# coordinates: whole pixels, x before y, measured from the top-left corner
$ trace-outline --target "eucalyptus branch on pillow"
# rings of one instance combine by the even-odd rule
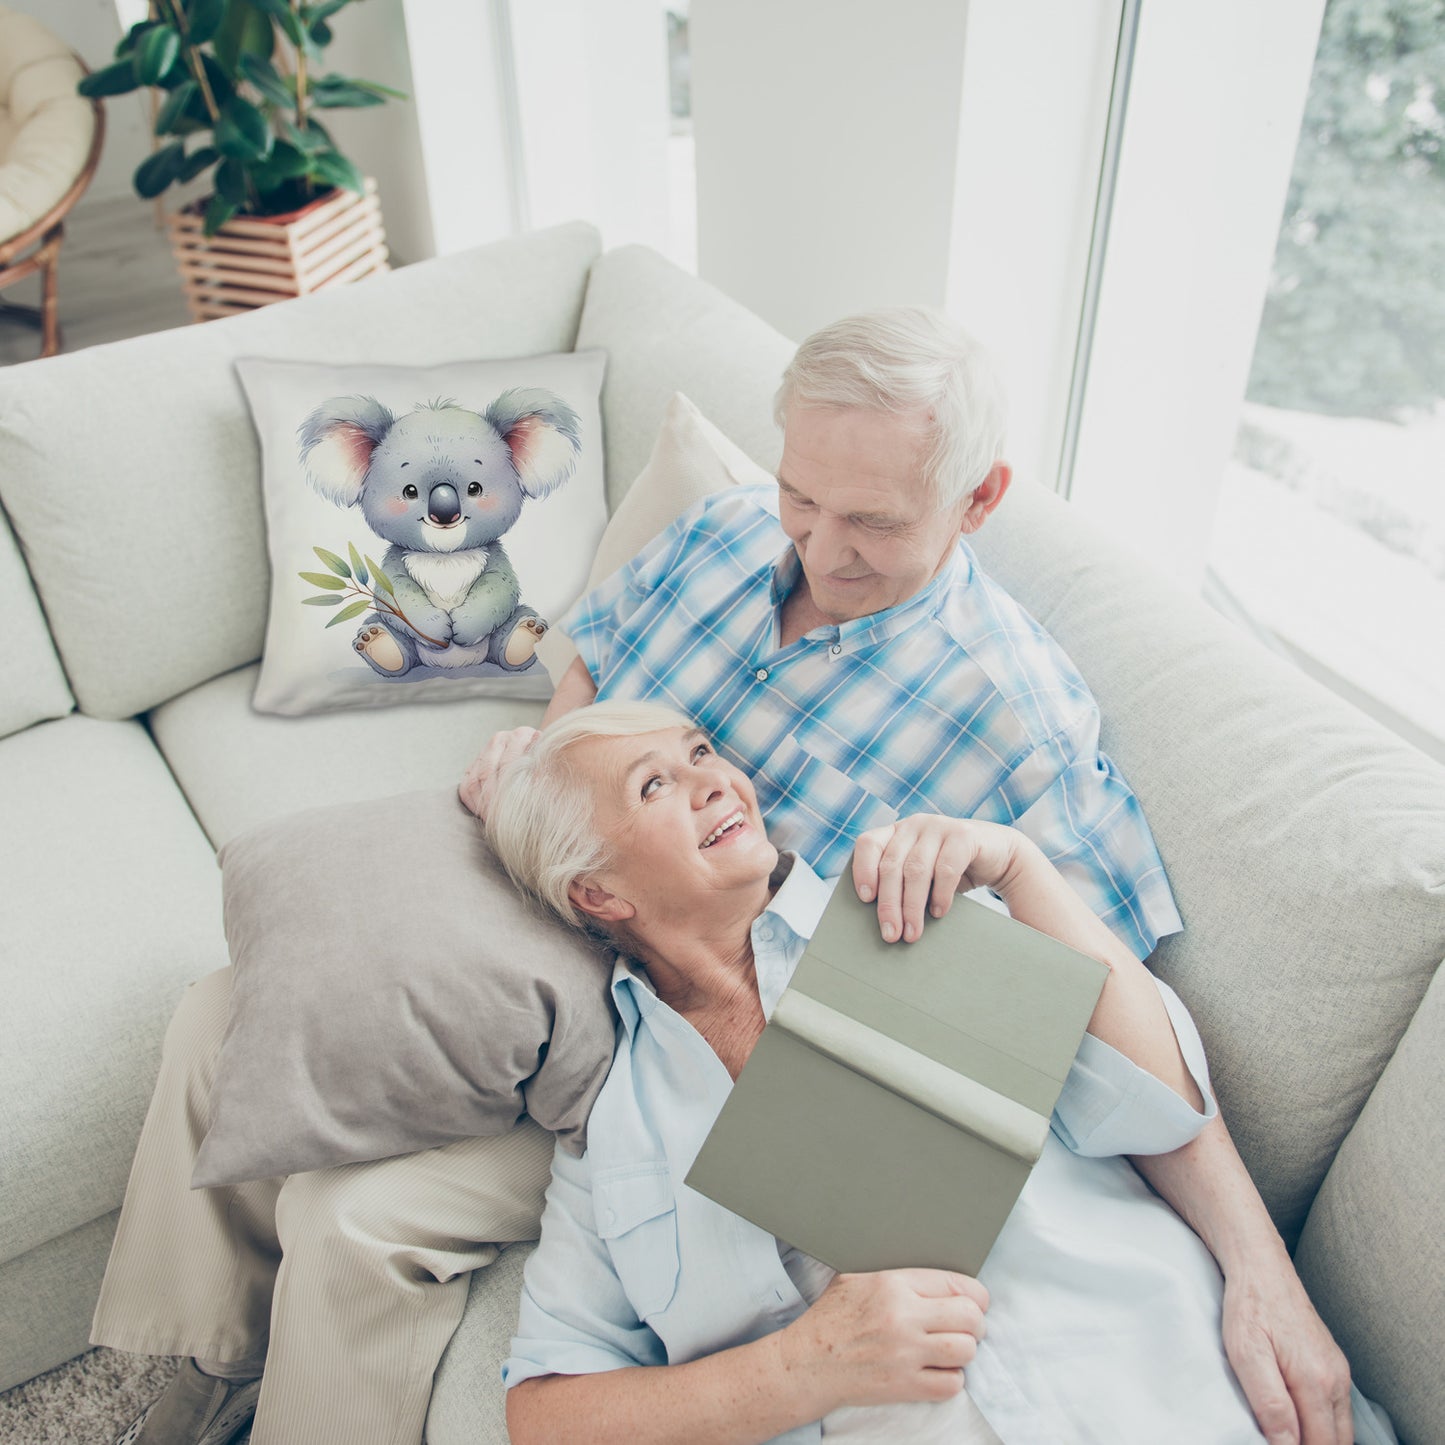
[[[338,555],[320,547],[312,548],[330,571],[326,573],[304,571],[297,573],[303,580],[321,589],[322,594],[302,599],[303,605],[326,607],[345,606],[325,624],[327,628],[356,617],[369,610],[384,612],[398,619],[420,638],[434,647],[441,648],[450,645],[421,632],[399,608],[391,581],[373,559],[359,553],[353,544],[348,544],[350,564]]]

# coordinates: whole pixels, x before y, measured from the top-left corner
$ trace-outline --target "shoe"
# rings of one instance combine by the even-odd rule
[[[117,1438],[114,1445],[229,1445],[255,1415],[261,1384],[260,1379],[238,1384],[203,1374],[192,1359],[186,1359],[169,1387],[140,1413]]]

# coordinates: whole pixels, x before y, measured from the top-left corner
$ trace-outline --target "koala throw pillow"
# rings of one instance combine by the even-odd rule
[[[552,687],[535,649],[548,627],[581,593],[607,519],[598,404],[606,355],[596,351],[424,367],[340,366],[248,359],[236,363],[260,440],[272,583],[264,656],[252,704],[258,711],[290,715],[337,708],[491,695],[544,700]]]

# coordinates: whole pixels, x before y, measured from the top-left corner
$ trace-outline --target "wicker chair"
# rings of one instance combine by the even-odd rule
[[[0,6],[0,291],[38,272],[42,276],[40,307],[0,304],[0,315],[20,316],[41,326],[43,357],[57,353],[60,343],[57,297],[57,264],[63,236],[63,219],[85,190],[96,171],[105,125],[101,106],[78,95],[75,88],[86,69],[58,38],[32,17]]]

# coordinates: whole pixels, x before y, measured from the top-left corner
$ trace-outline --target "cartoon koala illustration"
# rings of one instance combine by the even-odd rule
[[[422,404],[399,418],[371,396],[331,398],[311,413],[298,429],[300,459],[308,481],[324,497],[341,507],[359,506],[371,531],[390,544],[382,562],[404,621],[378,611],[364,618],[352,645],[380,677],[398,679],[468,670],[518,672],[535,666],[534,650],[548,623],[520,601],[519,582],[500,539],[517,521],[526,498],[542,498],[571,479],[580,449],[578,416],[560,397],[541,389],[507,390],[481,414],[446,400]]]

